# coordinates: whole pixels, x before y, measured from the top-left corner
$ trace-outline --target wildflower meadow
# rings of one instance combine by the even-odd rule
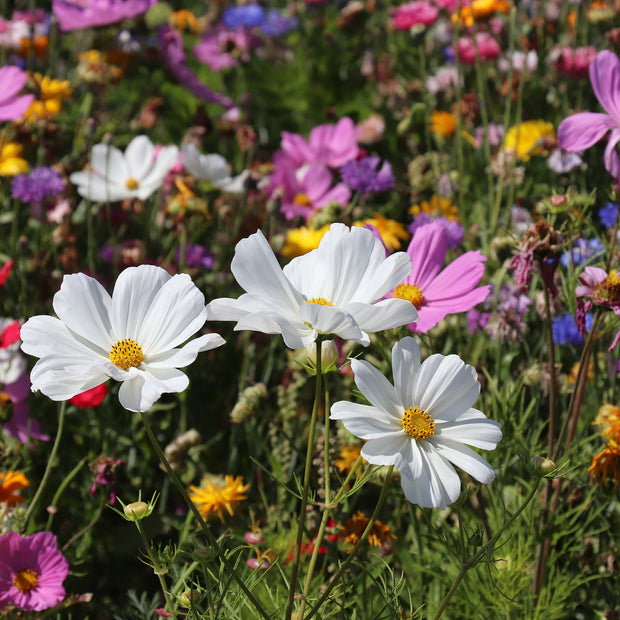
[[[0,619],[391,620],[596,620],[620,618],[620,387],[620,3],[616,0],[220,0],[2,0],[0,8]]]

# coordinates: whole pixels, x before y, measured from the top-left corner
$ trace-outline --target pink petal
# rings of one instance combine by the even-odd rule
[[[608,130],[612,129],[617,126],[613,118],[607,114],[583,112],[565,118],[560,124],[557,131],[557,136],[558,144],[565,150],[569,152],[573,152],[585,150],[600,140]]]
[[[620,162],[615,148],[617,143],[620,141],[620,129],[614,129],[611,133],[606,147],[604,156],[605,166],[607,170],[616,180],[620,180]]]
[[[615,121],[616,126],[620,126],[620,61],[615,54],[607,50],[604,50],[599,53],[591,64],[589,70],[592,86],[597,97],[602,106]]]
[[[443,226],[438,221],[417,228],[406,252],[411,256],[412,270],[411,275],[406,279],[406,283],[417,286],[422,289],[423,293],[436,276],[443,265],[448,245],[448,238]]]
[[[308,168],[301,182],[302,189],[313,203],[320,199],[330,188],[332,181],[332,176],[327,167],[320,164],[311,164]]]
[[[313,150],[304,138],[300,135],[285,131],[281,131],[281,148],[289,157],[294,163],[295,167],[299,167],[305,163],[314,161]]]
[[[324,195],[321,199],[316,202],[316,207],[322,207],[331,203],[336,203],[340,205],[344,205],[348,203],[351,195],[351,192],[347,185],[343,183],[339,183],[326,193]]]
[[[480,282],[483,276],[486,259],[479,251],[470,251],[457,258],[444,269],[422,292],[425,300],[430,303],[439,300],[457,300],[462,296],[471,292]],[[482,299],[486,298],[485,294]]]
[[[12,98],[23,88],[26,83],[27,77],[26,73],[16,66],[5,66],[0,69],[0,104],[3,104],[7,101]]]

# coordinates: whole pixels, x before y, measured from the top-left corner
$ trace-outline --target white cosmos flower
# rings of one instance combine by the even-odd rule
[[[91,151],[90,170],[77,172],[70,175],[71,182],[78,186],[77,190],[80,195],[95,202],[111,202],[134,198],[145,200],[161,187],[168,173],[178,157],[178,148],[174,146],[164,146],[157,151],[148,136],[137,136],[129,144],[123,154],[118,148],[103,143],[93,146]]]
[[[39,390],[52,399],[59,401],[66,400],[111,378],[121,382],[118,396],[122,406],[131,411],[147,411],[163,393],[184,391],[189,384],[188,377],[179,369],[192,363],[199,352],[209,350],[225,343],[218,334],[205,334],[181,346],[202,327],[207,317],[204,297],[187,274],[171,275],[159,267],[143,265],[125,269],[118,277],[111,297],[96,280],[81,273],[64,276],[60,290],[54,296],[53,305],[57,318],[46,316],[33,316],[21,327],[22,351],[39,358],[31,373],[32,391]]]
[[[202,155],[194,145],[189,143],[182,145],[182,152],[184,156],[183,165],[188,172],[197,179],[207,181],[217,188],[228,193],[241,193],[244,189],[244,184],[246,179],[249,174],[247,170],[235,177],[231,177],[226,159],[218,154],[210,154]]]
[[[281,333],[287,347],[294,349],[308,346],[316,340],[319,334],[335,334],[345,339],[351,339],[365,346],[369,343],[368,333],[395,327],[418,320],[416,308],[408,301],[396,298],[380,299],[411,272],[411,263],[407,253],[399,252],[386,258],[384,245],[370,230],[359,227],[349,228],[342,224],[333,224],[322,239],[318,248],[302,256],[295,258],[282,269],[263,234],[259,231],[237,243],[231,269],[237,281],[246,292],[237,299],[224,298],[213,300],[208,306],[211,320],[237,320],[236,330],[252,330],[270,334]]]
[[[339,401],[332,405],[330,418],[343,421],[345,428],[366,442],[360,453],[370,464],[393,465],[401,474],[401,484],[406,498],[411,502],[426,507],[444,508],[458,499],[461,491],[460,479],[452,464],[456,465],[482,483],[489,484],[496,478],[493,468],[469,446],[491,451],[502,438],[501,425],[472,407],[479,394],[480,386],[475,369],[455,355],[432,355],[421,364],[419,348],[413,338],[406,337],[394,345],[392,352],[394,386],[375,368],[367,362],[353,359],[351,363],[357,386],[371,405]]]

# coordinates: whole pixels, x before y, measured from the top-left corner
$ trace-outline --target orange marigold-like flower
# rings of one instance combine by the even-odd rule
[[[348,473],[352,470],[360,455],[362,445],[343,445],[340,449],[338,455],[334,460],[334,465],[338,468],[341,473]]]
[[[364,516],[360,510],[355,515],[344,523],[342,534],[347,542],[354,546],[360,539],[370,520]],[[374,522],[367,539],[368,544],[373,546],[382,547],[391,543],[396,538],[392,533],[390,527],[378,520]]]
[[[457,125],[457,120],[455,115],[449,112],[434,110],[431,115],[429,128],[432,132],[447,138],[451,136],[455,133]]]
[[[593,422],[594,425],[601,425],[605,427],[601,433],[606,439],[611,441],[620,446],[620,408],[610,404],[604,404],[599,410],[597,418]]]
[[[250,484],[243,484],[243,477],[228,475],[224,477],[205,475],[200,487],[191,484],[189,496],[198,509],[203,518],[208,519],[216,513],[224,524],[224,510],[232,517],[240,502],[248,498],[245,494]]]
[[[409,213],[415,216],[425,212],[432,217],[443,217],[449,220],[455,220],[460,223],[460,220],[458,214],[458,207],[452,203],[450,198],[433,195],[429,201],[423,201],[410,207]]]
[[[593,457],[591,464],[587,471],[590,477],[597,480],[601,484],[606,485],[609,478],[613,475],[614,481],[614,486],[617,487],[620,482],[620,447],[615,441],[611,440],[598,454]]]
[[[7,504],[12,507],[13,506],[24,501],[24,497],[18,494],[21,490],[29,485],[29,481],[23,473],[11,471],[0,472],[0,504]]]

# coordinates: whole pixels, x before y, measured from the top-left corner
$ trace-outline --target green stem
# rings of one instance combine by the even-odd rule
[[[314,439],[322,390],[322,341],[320,337],[316,340],[316,384],[315,395],[309,431],[301,503],[298,522],[298,527],[293,559],[291,579],[285,615],[285,620],[291,620],[295,592],[300,560],[303,537],[305,529],[305,523],[310,483],[310,479],[314,449]]]
[[[32,516],[48,480],[52,469],[53,469],[64,425],[64,420],[67,401],[63,401],[60,408],[57,432],[50,456],[42,479],[26,513],[22,528],[23,532],[26,528],[29,520]]]
[[[190,511],[192,512],[200,525],[202,530],[210,544],[220,559],[226,570],[233,577],[257,611],[265,620],[271,620],[270,617],[259,602],[248,588],[229,561],[215,537],[208,527],[194,503],[190,499],[185,487],[177,475],[172,469],[166,457],[153,433],[146,412],[140,412],[141,418],[150,441],[168,475],[183,498]]]
[[[50,505],[51,508],[55,508],[62,494],[67,486],[85,464],[87,460],[86,458],[82,458],[70,473],[66,477],[58,488],[54,496]],[[54,516],[54,511],[51,511],[47,522],[45,530],[49,531],[51,528]]]

